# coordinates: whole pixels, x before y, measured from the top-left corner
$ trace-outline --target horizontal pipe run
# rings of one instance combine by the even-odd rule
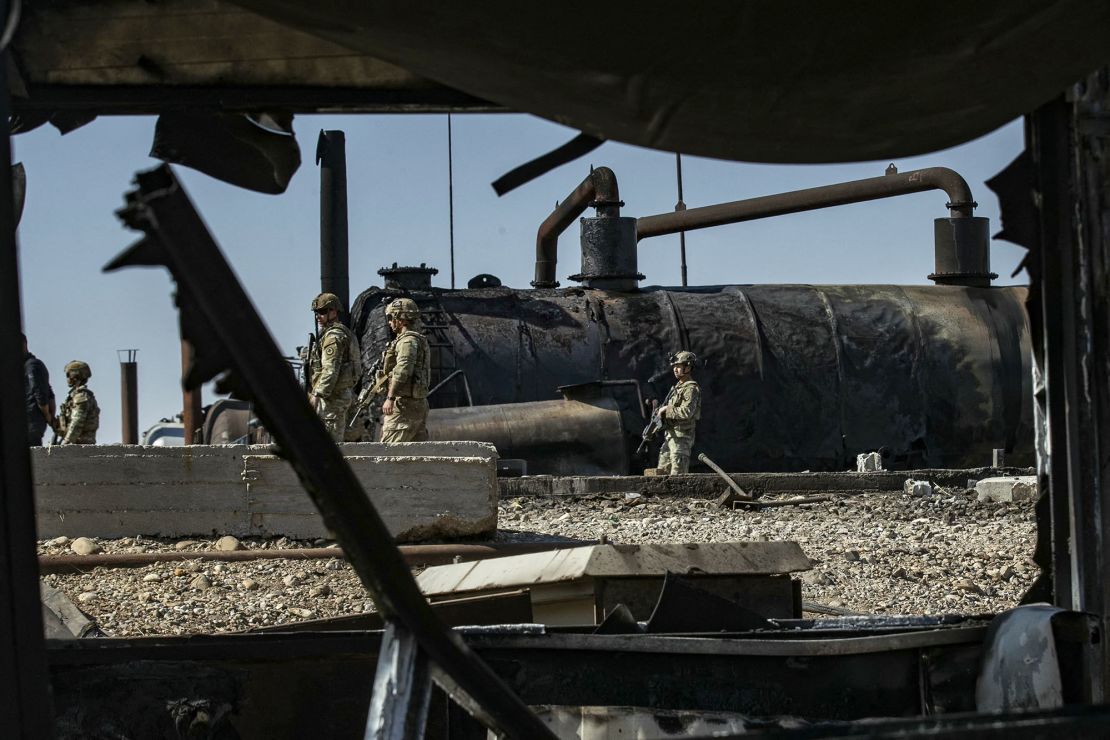
[[[949,168],[936,167],[813,188],[637,218],[637,239],[642,239],[709,227],[722,225],[932,190],[944,190],[949,198],[948,207],[952,218],[971,217],[976,206],[969,187],[963,177]]]
[[[600,167],[593,170],[566,199],[561,202],[539,227],[537,234],[535,278],[531,285],[536,288],[553,288],[559,286],[556,277],[558,237],[593,202],[598,203],[598,215],[618,215],[620,201],[616,176],[609,167]]]
[[[303,560],[345,558],[345,553],[339,547],[295,549],[297,548],[251,550],[126,553],[111,553],[82,556],[74,555],[39,556],[39,566],[42,574],[82,573],[97,567],[114,568],[142,567],[162,563],[175,563],[201,560],[217,562],[248,562],[267,559],[282,559]],[[453,563],[457,557],[462,561],[471,561],[596,544],[595,540],[569,543],[534,542],[474,544],[403,545],[399,548],[404,559],[411,566],[429,566]]]

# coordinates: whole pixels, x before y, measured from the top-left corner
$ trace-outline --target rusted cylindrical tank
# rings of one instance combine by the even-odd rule
[[[557,386],[606,379],[637,379],[646,395],[662,398],[672,381],[666,357],[677,349],[690,349],[706,362],[694,372],[704,395],[695,448],[731,471],[839,470],[852,468],[857,453],[885,448],[891,464],[903,467],[969,467],[989,465],[993,448],[1005,448],[1013,465],[1032,464],[1031,393],[1028,328],[1022,287],[734,285],[687,288],[651,288],[625,293],[578,289],[428,291],[411,294],[436,319],[431,340],[447,345],[452,366],[465,372],[475,405],[558,399]],[[380,303],[394,293],[373,288],[358,296],[353,323],[368,359],[381,352],[389,338]],[[431,405],[461,405],[450,381]],[[633,450],[638,408],[625,425],[625,446]]]

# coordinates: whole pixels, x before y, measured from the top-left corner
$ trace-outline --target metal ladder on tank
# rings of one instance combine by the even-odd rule
[[[429,403],[432,408],[439,408],[473,405],[469,385],[464,371],[459,367],[458,359],[449,335],[452,325],[451,318],[437,300],[420,308],[421,319],[430,350],[430,380]]]

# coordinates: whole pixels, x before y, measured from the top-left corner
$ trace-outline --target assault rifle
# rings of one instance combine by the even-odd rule
[[[306,393],[311,393],[313,384],[311,364],[311,360],[317,341],[316,333],[309,333],[307,346],[303,348],[302,365],[303,386]]]
[[[642,431],[642,440],[636,451],[636,455],[645,452],[649,443],[663,430],[663,420],[662,413],[663,405],[657,405],[649,421]]]
[[[395,359],[392,352],[386,350],[365,372],[363,377],[373,378],[372,382],[365,385],[359,395],[352,409],[348,428],[352,428],[359,415],[369,407],[379,395],[386,391]]]

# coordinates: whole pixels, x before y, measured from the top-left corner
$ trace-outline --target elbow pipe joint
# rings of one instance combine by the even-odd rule
[[[544,221],[537,232],[535,278],[530,284],[535,288],[554,288],[559,286],[556,276],[558,238],[569,225],[589,207],[595,208],[599,218],[619,217],[621,208],[624,204],[620,199],[615,173],[609,167],[598,167],[592,171]]]

